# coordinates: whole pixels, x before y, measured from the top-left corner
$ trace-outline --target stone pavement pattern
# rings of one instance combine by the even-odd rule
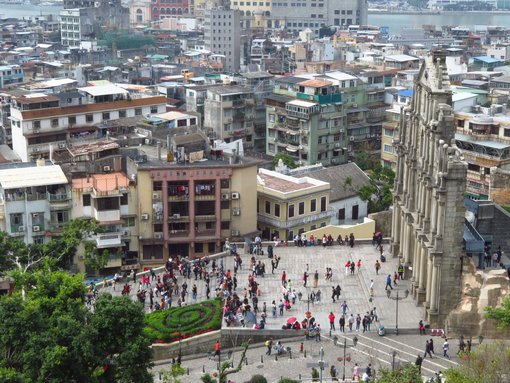
[[[311,369],[318,366],[320,346],[324,348],[325,369],[323,375],[328,380],[324,382],[331,382],[329,370],[332,364],[337,368],[339,380],[342,381],[343,363],[337,360],[343,356],[344,337],[340,337],[337,346],[330,340],[329,336],[324,336],[320,343],[313,340],[282,341],[283,346],[289,346],[293,350],[291,359],[286,355],[279,356],[276,361],[274,353],[270,356],[265,356],[266,348],[259,345],[254,345],[248,349],[247,356],[248,364],[243,366],[241,372],[229,376],[232,381],[238,383],[247,381],[255,374],[263,374],[270,383],[278,381],[282,376],[295,379],[311,380]],[[365,335],[356,334],[359,339],[357,346],[353,347],[352,336],[347,336],[347,345],[346,354],[352,358],[346,364],[346,381],[351,381],[353,368],[356,362],[363,370],[370,362],[377,372],[383,367],[392,368],[392,353],[396,350],[395,365],[396,369],[401,364],[408,362],[414,363],[418,353],[423,356],[425,341],[431,336],[407,335],[388,335],[382,338],[373,333]],[[423,363],[422,372],[424,379],[434,376],[435,372],[457,366],[459,361],[456,354],[458,347],[458,340],[450,340],[450,352],[451,360],[442,357],[441,348],[443,341],[440,337],[434,337],[436,356],[432,359],[426,358]],[[217,370],[217,359],[208,359],[206,355],[191,359],[184,358],[182,365],[185,369],[189,369],[189,374],[180,378],[183,383],[194,383],[199,382],[204,370],[211,373]],[[153,367],[156,383],[160,382],[158,372],[162,369],[169,369],[171,364],[163,364]],[[237,350],[233,355],[234,363],[237,367],[241,352]],[[302,341],[306,355],[298,350]],[[222,360],[226,359],[226,352],[222,352]]]

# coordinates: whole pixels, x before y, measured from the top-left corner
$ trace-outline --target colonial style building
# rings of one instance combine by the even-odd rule
[[[416,82],[411,105],[404,108],[395,137],[395,144],[398,155],[397,172],[394,191],[394,208],[392,224],[392,252],[412,273],[412,294],[419,304],[423,304],[425,308],[425,319],[434,325],[443,325],[448,314],[458,302],[461,293],[462,247],[465,208],[464,199],[467,165],[454,141],[455,130],[453,112],[451,108],[452,94],[447,74],[444,56],[438,51],[422,66]]]

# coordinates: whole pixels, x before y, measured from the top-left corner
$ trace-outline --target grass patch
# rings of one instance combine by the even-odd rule
[[[145,336],[153,343],[169,343],[190,337],[196,335],[220,329],[222,318],[222,303],[220,299],[215,299],[195,304],[173,308],[163,311],[157,311],[146,315],[145,321],[146,325],[144,332]]]

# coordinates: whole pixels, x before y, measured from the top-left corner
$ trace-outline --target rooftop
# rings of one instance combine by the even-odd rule
[[[94,97],[100,96],[111,95],[126,94],[129,92],[124,89],[119,87],[112,84],[113,85],[105,85],[91,86],[80,88],[78,88],[79,90],[89,94],[90,95]]]
[[[399,54],[401,55],[389,55],[385,56],[385,61],[408,62],[406,61],[417,61],[420,59],[416,57],[403,54]]]
[[[317,79],[310,79],[312,80],[308,80],[298,83],[298,85],[307,87],[320,88],[332,85],[333,83],[329,81]]]
[[[96,141],[96,142],[79,145],[74,145],[71,147],[66,148],[73,157],[74,157],[86,154],[91,153],[99,152],[107,150],[116,149],[120,147],[118,143],[114,141]]]
[[[22,167],[9,167],[0,169],[0,184],[3,189],[12,189],[50,185],[67,184],[68,180],[59,165],[51,165],[37,166],[33,163],[32,166]]]
[[[308,177],[296,177],[287,175],[261,168],[258,173],[257,181],[258,185],[265,189],[269,189],[283,193],[288,193],[313,188],[319,186],[329,186],[329,183]]]
[[[72,182],[72,190],[80,190],[92,188],[99,192],[109,192],[117,190],[120,188],[127,188],[129,185],[129,180],[123,173],[119,172],[104,174],[95,174],[89,177],[73,179]]]
[[[236,85],[225,85],[221,86],[213,87],[207,90],[211,92],[220,95],[222,95],[245,94],[252,93],[251,89],[247,87]]]
[[[473,58],[474,60],[481,61],[488,64],[495,63],[503,62],[504,61],[488,56],[478,56]]]
[[[315,103],[307,101],[295,99],[292,99],[294,100],[288,102],[287,104],[295,106],[309,108],[317,105],[317,103]]]

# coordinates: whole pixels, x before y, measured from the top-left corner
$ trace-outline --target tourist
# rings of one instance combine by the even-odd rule
[[[449,359],[450,359],[450,356],[448,355],[449,345],[448,340],[446,337],[442,347],[443,351],[443,356]]]
[[[378,275],[378,273],[381,267],[381,265],[378,259],[377,261],[376,259],[375,266],[376,275]]]
[[[418,368],[418,370],[421,374],[421,368],[423,360],[423,359],[419,353],[417,356],[416,362],[415,360],[415,364]]]
[[[340,307],[341,307],[343,315],[346,315],[347,309],[348,311],[348,306],[345,300],[344,301],[341,305]]]
[[[330,330],[335,330],[335,318],[336,318],[334,314],[332,313],[334,312],[330,312],[330,314],[328,316],[329,321],[330,325]]]
[[[318,287],[318,283],[319,275],[318,271],[316,270],[314,274],[314,288],[317,288]]]
[[[431,359],[432,357],[432,353],[431,355],[432,349],[429,341],[428,340],[426,341],[424,357],[425,359],[428,354]]]
[[[393,289],[393,288],[391,284],[392,279],[391,278],[391,274],[388,274],[386,278],[386,284],[385,289],[386,291],[389,286],[392,291]]]

